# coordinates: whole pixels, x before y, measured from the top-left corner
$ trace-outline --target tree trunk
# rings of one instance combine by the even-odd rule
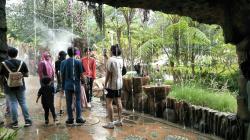
[[[6,34],[7,30],[6,18],[6,14],[5,10],[6,0],[1,0],[0,3],[0,62],[6,59],[7,57],[7,50],[8,46],[7,45],[7,38]]]
[[[0,62],[5,61],[3,60],[7,59],[7,48],[8,50],[7,39],[6,32],[7,32],[6,15],[5,10],[6,0],[0,0]],[[0,76],[0,86],[1,90],[0,92],[3,92],[3,76]],[[0,116],[0,122],[2,121]]]
[[[178,78],[177,73],[175,69],[175,65],[174,61],[171,61],[170,59],[170,67],[171,69],[170,70],[173,76],[173,79],[175,83],[179,80],[177,80]]]
[[[175,43],[176,41],[175,46],[175,53],[177,66],[179,66],[180,52],[179,48],[180,50],[179,46],[180,44],[179,43],[179,39],[176,39]]]
[[[130,51],[131,59],[131,70],[133,70],[134,61],[133,58],[133,50],[131,44],[131,39],[130,28],[130,24],[132,22],[129,22],[128,24],[127,22],[127,26],[128,38],[128,43]]]
[[[192,74],[193,79],[195,75],[195,60],[194,49],[192,49],[191,56],[191,62]],[[193,47],[192,46],[192,48],[193,48]]]
[[[116,31],[117,37],[117,41],[120,47],[121,45],[121,28],[119,26]]]

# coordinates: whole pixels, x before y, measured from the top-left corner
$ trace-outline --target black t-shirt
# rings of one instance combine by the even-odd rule
[[[58,82],[59,83],[61,83],[60,70],[60,66],[62,61],[61,60],[57,60],[55,63],[55,69]]]
[[[19,67],[21,63],[21,60],[15,59],[11,59],[3,61],[5,62],[5,63],[12,72],[16,72]],[[0,75],[3,75],[5,77],[4,80],[4,86],[8,88],[9,88],[7,84],[6,78],[7,79],[8,79],[9,73],[9,72],[1,62],[0,69]],[[25,76],[23,77],[28,77],[28,72],[29,72],[26,64],[24,63],[26,62],[23,62],[21,67],[19,71],[19,72],[23,72],[21,73]],[[24,82],[23,86],[19,87],[13,87],[9,89],[13,90],[21,88],[25,88],[25,83],[23,78],[23,84]]]
[[[39,89],[38,94],[39,97],[42,96],[41,99],[41,103],[44,105],[53,105],[54,103],[54,91],[53,87],[49,85],[44,85],[46,86],[43,86]]]

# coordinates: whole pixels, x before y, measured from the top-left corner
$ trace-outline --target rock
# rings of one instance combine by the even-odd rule
[[[105,77],[101,78],[99,78],[94,80],[93,85],[93,96],[98,97],[99,97],[103,96],[104,92],[103,90],[104,88]]]

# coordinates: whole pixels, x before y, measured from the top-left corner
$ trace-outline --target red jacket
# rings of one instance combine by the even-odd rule
[[[83,65],[85,70],[84,75],[88,77],[93,78],[95,79],[96,77],[96,62],[94,58],[90,57],[83,57],[81,60],[81,61]]]

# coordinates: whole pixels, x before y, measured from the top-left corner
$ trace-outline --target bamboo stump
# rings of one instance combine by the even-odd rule
[[[170,89],[170,87],[169,85],[155,86],[151,85],[147,85],[142,87],[143,88],[143,92],[147,95],[147,107],[150,114],[155,116],[156,118],[157,116],[158,115],[159,117],[163,117],[163,114],[161,113],[159,113],[159,110],[164,110],[163,108],[167,105],[163,106],[162,104],[166,98],[166,97],[169,93]],[[158,107],[159,109],[156,108]],[[165,103],[166,105],[166,102]],[[157,113],[158,111],[158,114]]]
[[[149,84],[149,77],[134,77],[132,78],[123,78],[123,88],[122,90],[124,91],[125,95],[123,95],[122,100],[124,107],[129,110],[135,109],[136,111],[143,112],[147,112],[147,110],[145,107],[147,99],[147,98],[142,92],[142,86],[145,85]]]
[[[166,100],[166,107],[163,114],[164,119],[171,122],[176,123],[177,121],[176,113],[174,108],[176,100],[177,99],[171,98],[168,97]]]

